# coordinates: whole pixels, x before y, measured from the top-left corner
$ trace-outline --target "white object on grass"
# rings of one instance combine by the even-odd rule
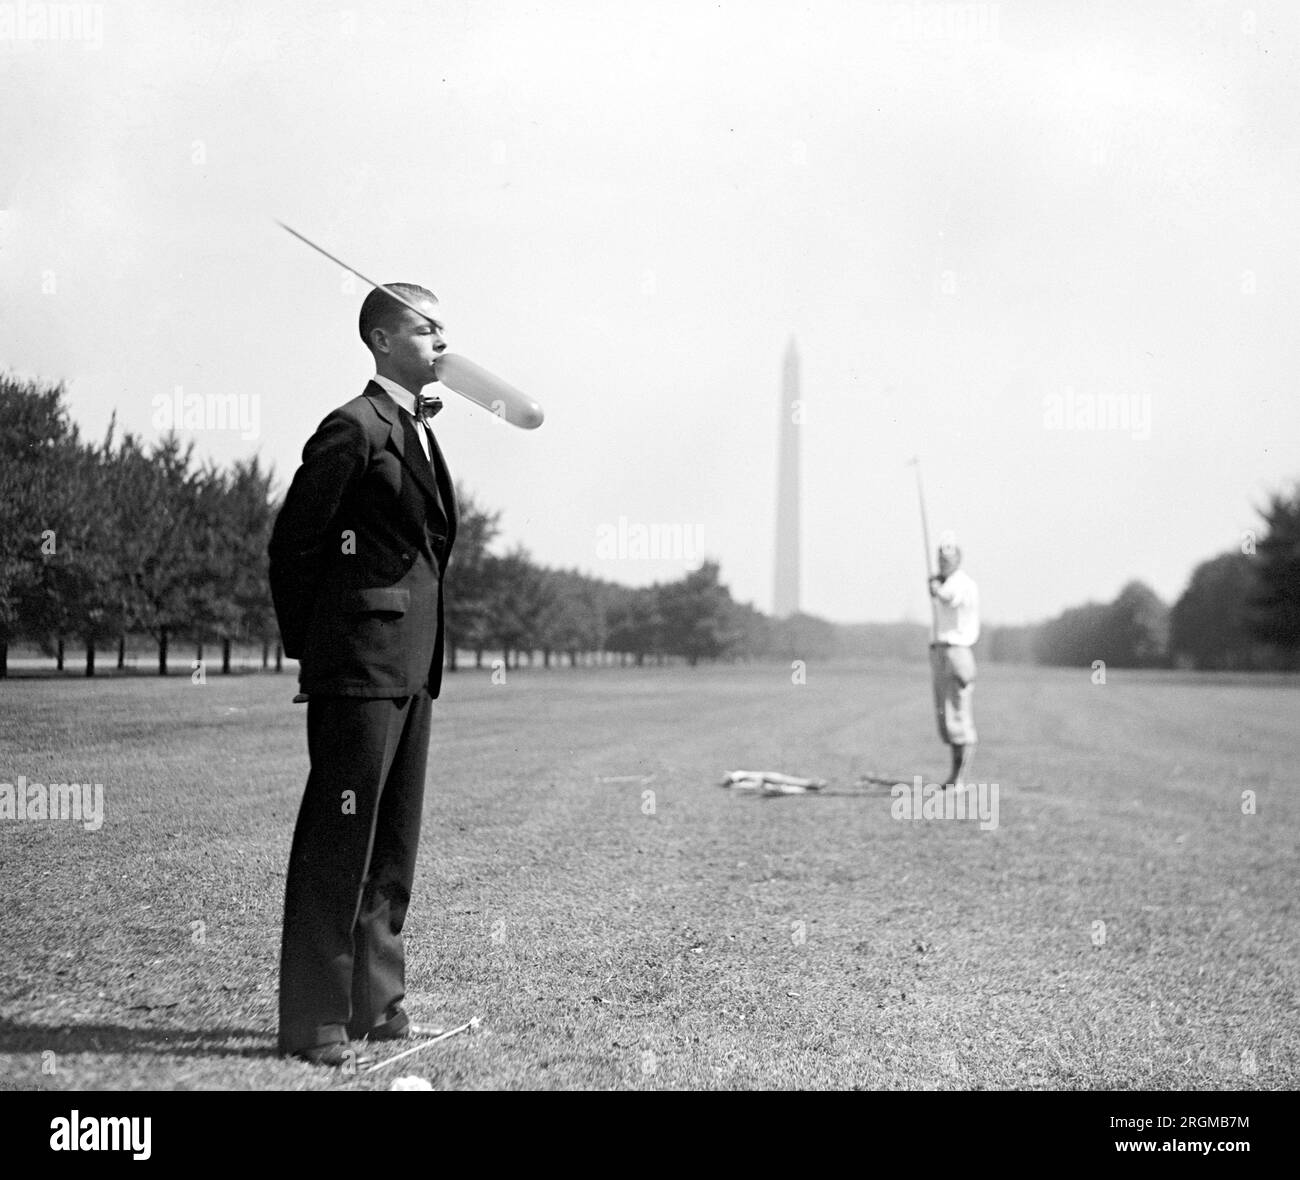
[[[467,1030],[477,1029],[482,1021],[476,1016],[466,1023],[446,1031],[440,1035],[423,1041],[416,1045],[383,1061],[370,1066],[366,1072],[374,1072],[387,1067],[413,1054]]]
[[[768,794],[796,794],[819,790],[827,785],[826,779],[793,776],[773,771],[736,770],[727,773],[721,785],[740,790],[758,790]]]

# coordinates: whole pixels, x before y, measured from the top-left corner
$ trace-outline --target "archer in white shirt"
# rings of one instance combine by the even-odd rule
[[[941,541],[938,552],[939,575],[929,578],[929,589],[935,606],[935,633],[930,652],[936,722],[941,739],[951,747],[952,766],[949,783],[961,790],[969,773],[970,761],[977,738],[972,709],[973,686],[976,670],[972,649],[980,633],[978,589],[973,579],[961,569],[961,551],[949,535]]]
[[[936,641],[958,646],[971,647],[978,641],[980,631],[978,589],[974,580],[963,569],[955,568],[947,576],[933,579],[932,592],[936,606]],[[944,569],[944,559],[941,550],[940,569]]]

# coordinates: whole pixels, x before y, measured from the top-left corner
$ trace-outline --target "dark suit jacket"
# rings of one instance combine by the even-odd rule
[[[300,660],[300,687],[305,694],[396,699],[413,694],[427,684],[432,697],[439,693],[443,655],[442,581],[458,524],[452,481],[435,440],[431,467],[398,406],[372,381],[365,392],[328,415],[304,447],[303,460],[277,517],[269,547],[271,591],[286,655]]]

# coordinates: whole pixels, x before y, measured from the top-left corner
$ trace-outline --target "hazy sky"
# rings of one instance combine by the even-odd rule
[[[1300,29],[1292,3],[1112,3],[403,3],[348,5],[188,3],[73,5],[82,19],[51,30],[43,4],[0,3],[0,368],[65,380],[76,420],[98,434],[115,408],[123,428],[155,435],[158,398],[241,394],[253,429],[189,430],[199,454],[223,461],[258,450],[287,482],[306,438],[327,411],[359,392],[372,368],[354,327],[363,289],[271,223],[278,216],[378,280],[423,282],[442,298],[450,344],[540,399],[549,418],[538,432],[516,431],[451,395],[436,427],[453,472],[539,560],[633,583],[676,577],[701,553],[717,557],[736,597],[771,607],[780,367],[788,338],[797,338],[803,371],[803,605],[838,620],[927,617],[912,454],[922,455],[932,530],[956,529],[991,620],[1022,621],[1114,594],[1132,576],[1175,598],[1196,562],[1237,544],[1267,492],[1300,477],[1297,369]],[[600,537],[620,521],[677,525],[688,548],[677,561],[601,558]]]

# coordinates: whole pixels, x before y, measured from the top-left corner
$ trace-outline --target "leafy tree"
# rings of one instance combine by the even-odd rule
[[[837,642],[835,626],[827,620],[801,612],[773,621],[772,627],[773,643],[773,652],[783,660],[795,660],[826,659],[834,653]]]
[[[608,646],[614,650],[631,654],[637,666],[643,666],[646,655],[658,655],[664,651],[664,623],[656,587],[618,587],[612,595],[607,615]]]
[[[57,488],[57,467],[52,457],[74,443],[75,435],[64,400],[64,386],[29,381],[10,375],[0,375],[0,676],[6,675],[9,644],[21,633],[24,603],[30,608],[49,548],[47,506]]]
[[[456,670],[456,648],[460,646],[474,650],[481,665],[481,652],[487,646],[492,597],[490,546],[499,534],[500,513],[485,510],[470,493],[458,484],[456,491],[458,510],[457,536],[445,577],[444,610],[446,631],[445,648],[450,669]]]
[[[1169,609],[1151,588],[1138,581],[1132,581],[1125,586],[1107,611],[1103,643],[1100,658],[1117,667],[1153,667],[1164,663],[1167,645],[1169,624],[1168,619]]]
[[[112,424],[102,446],[82,445],[75,430],[47,455],[57,478],[47,482],[44,513],[50,533],[50,547],[42,547],[44,558],[23,608],[25,629],[57,642],[65,635],[75,635],[84,642],[86,653],[85,675],[94,676],[96,645],[121,631],[124,617],[124,597],[117,576],[116,545],[119,537],[120,513],[114,498],[112,435]]]
[[[273,471],[262,471],[258,457],[234,462],[227,485],[226,519],[227,523],[227,560],[233,568],[233,580],[230,590],[234,605],[236,636],[262,642],[264,667],[267,662],[269,642],[278,632],[269,588],[267,551],[271,530],[279,505],[272,497]],[[223,655],[223,671],[228,671],[228,643]]]
[[[569,654],[570,664],[576,666],[579,653],[603,650],[606,639],[606,585],[575,571],[543,570],[543,578],[548,588],[539,622],[537,637],[543,652],[544,665],[549,667],[553,651],[563,651]]]
[[[679,581],[661,586],[658,593],[658,605],[668,652],[685,657],[690,666],[695,666],[701,658],[715,659],[724,654],[733,640],[731,624],[733,603],[728,589],[719,582],[720,567],[717,562],[708,561]]]
[[[1039,663],[1072,666],[1086,666],[1099,659],[1115,667],[1154,667],[1164,662],[1168,635],[1168,609],[1153,591],[1141,582],[1133,581],[1126,585],[1114,601],[1108,604],[1088,604],[1068,610],[1039,626],[1033,642],[1035,655]]]
[[[511,656],[514,652],[516,667],[519,652],[535,648],[544,615],[550,607],[553,590],[544,577],[543,571],[533,564],[526,549],[519,545],[501,557],[490,556],[486,565],[491,590],[487,631],[492,645],[501,648],[507,668],[512,664]]]
[[[213,464],[207,464],[192,476],[192,513],[187,535],[188,544],[184,555],[189,568],[190,578],[187,596],[187,628],[199,642],[199,658],[202,658],[202,643],[209,637],[220,640],[222,647],[222,672],[229,672],[231,636],[239,631],[242,620],[238,599],[239,584],[245,563],[251,558],[245,538],[238,535],[233,496],[233,474],[228,476]]]
[[[1097,659],[1106,659],[1103,654],[1109,611],[1109,606],[1093,603],[1065,610],[1061,615],[1042,624],[1035,638],[1034,645],[1035,656],[1038,662],[1051,665],[1087,666]]]
[[[774,654],[775,634],[778,624],[760,611],[751,603],[733,603],[729,628],[732,638],[729,653],[733,658],[747,660],[762,659]]]
[[[1215,670],[1245,669],[1256,664],[1256,643],[1249,621],[1250,601],[1256,587],[1256,572],[1250,557],[1238,551],[1229,551],[1198,565],[1193,572],[1188,585],[1171,610],[1169,648],[1173,659],[1187,659],[1196,669]]]
[[[191,626],[195,604],[194,579],[209,568],[198,559],[212,539],[203,533],[200,499],[200,480],[191,470],[192,446],[183,449],[173,432],[148,451],[133,436],[127,436],[118,452],[123,509],[136,524],[123,539],[120,562],[136,621],[158,643],[158,674],[166,676],[171,639]]]
[[[1249,626],[1255,637],[1278,648],[1288,666],[1300,666],[1300,483],[1288,494],[1274,494],[1261,513],[1268,531],[1258,543],[1256,555],[1257,589],[1251,600]]]

